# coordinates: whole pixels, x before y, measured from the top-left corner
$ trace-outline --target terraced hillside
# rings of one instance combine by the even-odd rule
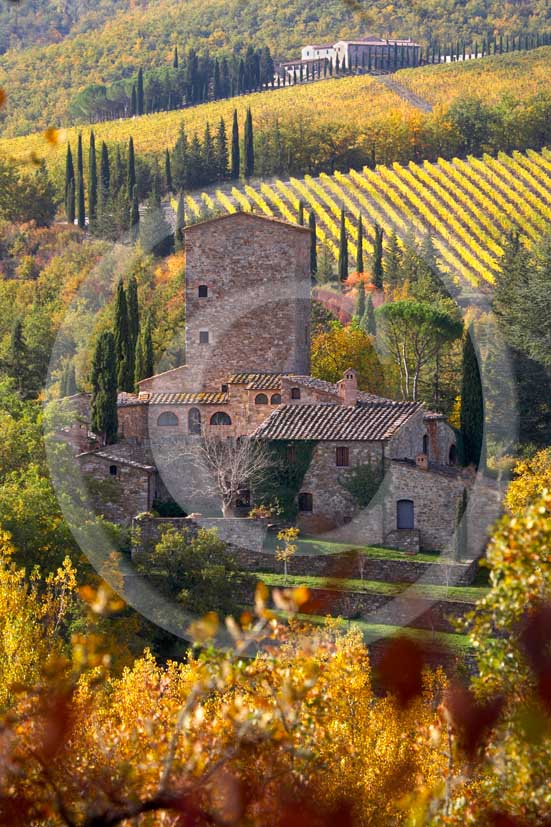
[[[431,234],[443,267],[458,284],[490,288],[499,266],[504,236],[515,225],[530,244],[545,230],[551,230],[551,151],[546,149],[541,152],[501,154],[496,158],[487,155],[482,159],[472,158],[385,167],[319,176],[229,186],[186,196],[189,219],[193,220],[221,211],[250,210],[296,222],[299,203],[303,199],[307,209],[315,212],[319,239],[336,254],[339,235],[340,209],[344,203],[351,256],[356,256],[357,215],[362,214],[366,231],[364,245],[366,254],[372,253],[373,223],[378,222],[388,235],[394,230],[402,240],[412,233],[418,238]]]

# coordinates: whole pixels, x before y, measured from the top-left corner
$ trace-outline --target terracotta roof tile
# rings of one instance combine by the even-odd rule
[[[164,393],[160,392],[142,392],[140,396],[119,395],[118,403],[119,407],[123,407],[137,405],[189,405],[204,404],[223,405],[227,403],[228,397],[226,393],[220,392],[208,392],[188,393],[168,392]]]
[[[346,406],[330,403],[324,404],[284,405],[275,410],[254,432],[253,437],[265,439],[337,441],[374,441],[387,440],[412,416],[422,408],[422,404],[407,402],[397,403],[387,402],[387,404],[375,403],[360,403],[355,406]]]
[[[262,389],[275,390],[280,388],[282,374],[278,373],[243,373],[230,376],[227,384],[246,385],[249,390],[258,390]]]

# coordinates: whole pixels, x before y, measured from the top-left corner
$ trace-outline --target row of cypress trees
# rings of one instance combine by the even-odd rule
[[[431,42],[426,51],[425,63],[439,63],[449,58],[452,62],[469,59],[473,57],[482,57],[518,51],[526,51],[551,44],[551,35],[547,33],[528,33],[515,36],[503,35],[484,38],[479,42],[475,42],[468,45],[465,40],[459,40],[443,45],[437,42]]]
[[[339,282],[344,283],[349,278],[349,261],[348,238],[346,228],[346,217],[344,204],[341,208],[338,259],[338,276]],[[375,288],[382,289],[383,285],[383,245],[384,231],[376,222],[374,226],[375,241],[371,268],[372,282]],[[356,272],[361,273],[365,272],[363,248],[363,240],[364,236],[362,215],[359,215],[357,225],[357,249]]]
[[[159,201],[161,191],[173,193],[228,180],[253,177],[255,170],[254,136],[252,114],[249,107],[245,116],[242,141],[237,112],[234,110],[230,142],[227,135],[224,119],[220,120],[216,135],[212,134],[210,123],[206,124],[203,140],[195,133],[190,142],[182,126],[172,153],[167,149],[164,158],[164,187],[161,178],[158,162],[145,175],[142,166],[139,179],[133,138],[130,137],[124,155],[118,145],[111,153],[105,141],[100,144],[99,165],[94,131],[89,134],[87,186],[85,181],[84,158],[82,134],[78,136],[76,170],[71,145],[67,147],[65,170],[64,201],[67,221],[72,224],[77,221],[79,227],[89,226],[91,231],[102,237],[117,238],[123,231],[133,228],[136,232],[139,224],[139,198],[155,191]]]
[[[139,220],[135,154],[132,137],[130,138],[125,163],[119,147],[117,147],[112,161],[106,142],[101,143],[99,154],[99,169],[94,131],[90,135],[88,153],[87,198],[84,169],[83,137],[80,133],[77,140],[77,162],[75,170],[71,145],[67,147],[64,190],[65,210],[68,223],[73,224],[76,218],[79,227],[83,228],[88,225],[92,231],[103,237],[115,237],[123,230],[137,225]]]
[[[230,58],[214,59],[207,55],[199,56],[194,49],[190,49],[183,60],[175,46],[172,66],[145,70],[140,67],[130,88],[127,82],[119,81],[104,89],[104,97],[98,98],[86,91],[82,105],[87,108],[89,117],[108,118],[134,116],[177,109],[211,100],[227,99],[246,93],[274,87],[274,63],[268,47],[257,49],[251,46],[241,58],[236,51]]]
[[[148,316],[144,324],[141,324],[138,298],[138,287],[135,277],[130,277],[126,290],[122,279],[118,283],[114,310],[113,329],[102,332],[97,338],[92,361],[91,378],[92,389],[91,412],[91,425],[94,432],[103,436],[107,444],[114,442],[117,436],[118,423],[117,418],[117,391],[134,392],[138,382],[154,374],[154,361],[151,318]]]

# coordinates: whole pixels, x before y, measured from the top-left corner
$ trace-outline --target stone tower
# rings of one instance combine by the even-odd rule
[[[230,374],[243,372],[310,373],[310,231],[306,228],[248,213],[235,213],[187,227],[185,232],[186,266],[186,352],[185,391],[219,390],[222,383]]]

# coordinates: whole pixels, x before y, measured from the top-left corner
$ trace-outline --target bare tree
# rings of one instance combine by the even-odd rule
[[[245,437],[233,437],[221,438],[208,433],[204,433],[197,459],[207,472],[204,478],[204,490],[200,493],[217,497],[220,500],[223,516],[232,516],[240,493],[246,490],[252,490],[262,482],[274,465],[274,460],[265,444]]]

